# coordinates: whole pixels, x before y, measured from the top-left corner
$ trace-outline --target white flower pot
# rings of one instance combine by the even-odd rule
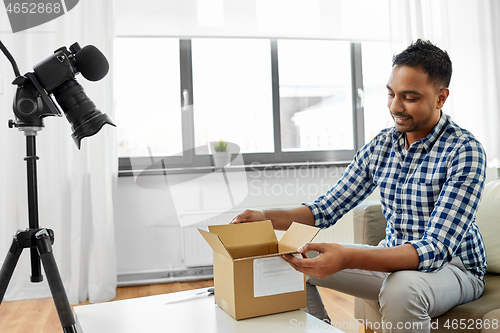
[[[215,168],[221,168],[225,166],[230,164],[231,160],[231,156],[230,152],[216,152],[213,154],[214,164]]]

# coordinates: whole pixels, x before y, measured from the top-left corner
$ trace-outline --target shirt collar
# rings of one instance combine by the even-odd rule
[[[449,117],[441,111],[441,116],[438,122],[431,132],[424,138],[416,141],[416,142],[420,142],[425,150],[428,151],[430,150],[441,134],[449,121]],[[404,133],[399,131],[394,127],[392,135],[393,141],[394,143],[405,144],[404,137]],[[404,149],[404,146],[400,148]]]

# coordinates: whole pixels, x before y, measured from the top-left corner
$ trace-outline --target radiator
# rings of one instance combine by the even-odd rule
[[[242,210],[232,210],[219,212],[209,211],[200,211],[181,214],[183,228],[182,229],[183,258],[185,267],[190,267],[209,266],[213,265],[212,250],[198,231],[199,228],[207,230],[209,225],[214,225],[227,224]]]
[[[185,213],[181,215],[183,228],[182,233],[183,258],[185,267],[190,267],[211,266],[213,263],[212,254],[212,250],[198,231],[197,228],[207,229],[207,226],[214,225],[227,224],[238,214],[242,212],[241,208],[240,210],[234,210],[217,212],[211,211],[202,211]],[[352,213],[348,213],[332,227],[321,230],[315,238],[313,242],[353,243]],[[276,231],[279,240],[284,232]]]

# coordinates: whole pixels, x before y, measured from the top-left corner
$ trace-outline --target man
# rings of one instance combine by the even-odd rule
[[[378,246],[309,243],[298,249],[303,259],[287,255],[283,258],[297,270],[307,274],[308,311],[321,319],[329,319],[315,286],[324,286],[380,303],[384,332],[402,332],[411,324],[414,332],[429,332],[430,318],[441,315],[457,305],[477,299],[483,293],[486,262],[484,244],[474,219],[484,185],[486,158],[482,146],[469,132],[457,126],[441,110],[448,96],[452,67],[448,54],[431,43],[420,39],[393,58],[393,68],[387,85],[389,110],[396,126],[382,131],[369,143],[359,150],[335,186],[312,203],[288,210],[244,211],[230,223],[237,223],[270,219],[275,229],[286,230],[293,221],[324,228],[331,226],[342,216],[364,200],[378,186],[380,190],[382,209],[387,220],[386,237]],[[307,251],[316,251],[320,254],[313,259],[306,256]]]

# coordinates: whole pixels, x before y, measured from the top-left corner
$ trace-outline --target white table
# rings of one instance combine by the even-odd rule
[[[215,333],[246,332],[250,333],[261,332],[325,332],[342,333],[340,331],[301,310],[292,311],[236,321],[215,304],[213,295],[192,296],[208,288],[194,290],[104,303],[76,306],[74,308],[79,333],[115,333],[170,332],[192,332]]]

